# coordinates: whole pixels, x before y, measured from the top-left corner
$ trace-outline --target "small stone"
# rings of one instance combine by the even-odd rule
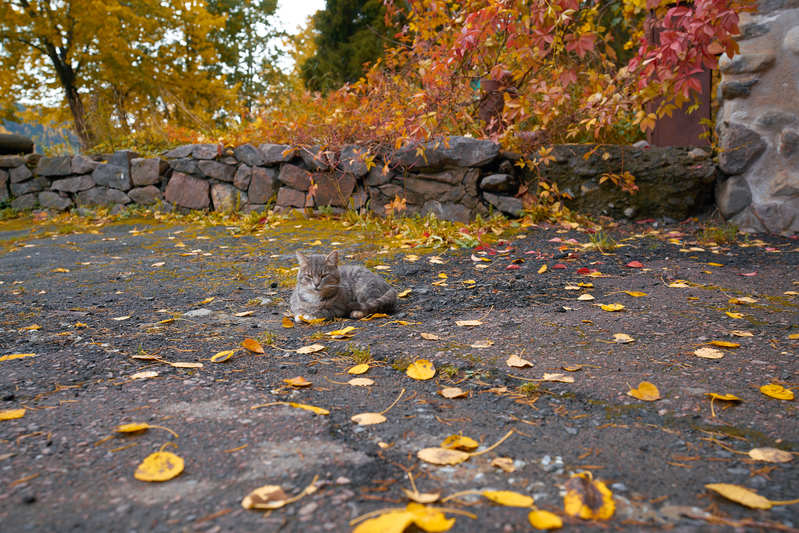
[[[277,205],[283,207],[294,207],[301,208],[305,206],[305,193],[288,187],[281,187],[278,192],[277,201]]]
[[[779,153],[787,159],[799,151],[799,131],[786,129],[780,134],[778,148]],[[799,180],[799,176],[795,179]]]
[[[246,201],[246,194],[231,185],[223,183],[216,183],[211,186],[211,197],[213,210],[223,212],[230,212],[237,211]]]
[[[42,191],[48,188],[50,184],[49,179],[42,177],[38,177],[19,183],[10,183],[10,191],[12,196],[21,196],[30,193]]]
[[[186,158],[190,156],[192,153],[194,145],[189,144],[187,145],[183,145],[170,150],[164,153],[163,156],[168,159]]]
[[[133,188],[127,193],[133,202],[142,205],[152,205],[163,199],[163,196],[159,188],[151,184],[146,186]]]
[[[131,201],[127,194],[121,190],[100,186],[79,192],[76,199],[78,205],[82,206],[89,205],[103,205],[126,204]]]
[[[22,165],[11,169],[8,173],[11,183],[16,183],[24,181],[32,177],[34,175],[26,165]]]
[[[183,317],[194,318],[200,318],[210,316],[213,312],[212,310],[205,308],[200,308],[183,313]]]
[[[36,166],[35,173],[40,176],[65,176],[71,174],[71,156],[56,156],[54,157],[42,157]]]
[[[234,157],[239,161],[250,166],[259,166],[264,165],[264,157],[261,151],[251,144],[245,144],[234,148]]]
[[[49,191],[44,191],[39,193],[38,198],[39,205],[43,208],[52,209],[63,211],[73,206],[73,202],[67,197],[61,197],[58,193]]]
[[[12,168],[24,165],[26,160],[22,157],[17,155],[0,155],[0,168]]]
[[[123,166],[110,163],[106,163],[98,166],[91,174],[92,179],[99,185],[105,186],[123,191],[131,190],[132,185],[130,178],[130,172]]]
[[[719,168],[728,175],[742,174],[751,162],[760,156],[766,149],[766,143],[757,132],[737,123],[727,123],[722,129],[719,141],[721,152],[719,156]]]
[[[366,185],[373,187],[376,187],[388,183],[394,175],[394,174],[391,170],[387,170],[384,174],[383,168],[373,167],[369,172],[365,180]]]
[[[514,178],[508,174],[492,174],[483,178],[480,182],[480,188],[485,191],[496,193],[515,193],[518,188],[518,184]]]
[[[318,173],[313,176],[314,182],[317,186],[314,198],[315,206],[329,206],[348,207],[350,197],[355,187],[356,181],[355,177],[351,174],[340,174],[336,175],[329,173]]]
[[[233,182],[234,176],[236,171],[236,167],[215,161],[209,160],[202,160],[197,163],[198,169],[201,175],[207,178],[227,182]]]
[[[165,192],[165,197],[168,202],[190,209],[205,209],[209,207],[210,203],[209,191],[210,187],[207,181],[179,172],[175,172],[170,179]]]
[[[168,162],[169,165],[173,170],[187,174],[198,174],[198,168],[197,163],[194,159],[188,158],[181,158],[179,159],[175,159]]]
[[[50,190],[74,193],[89,189],[95,186],[96,184],[90,175],[81,175],[79,176],[61,179],[54,181],[50,186]]]

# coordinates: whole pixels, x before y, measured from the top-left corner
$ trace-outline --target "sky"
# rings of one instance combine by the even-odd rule
[[[277,10],[274,18],[277,22],[280,28],[290,33],[296,33],[298,26],[303,26],[308,16],[325,7],[325,0],[279,0]]]

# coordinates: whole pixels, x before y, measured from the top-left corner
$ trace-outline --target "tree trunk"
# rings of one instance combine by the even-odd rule
[[[80,95],[74,85],[68,86],[64,86],[65,95],[73,118],[74,127],[77,135],[80,141],[82,150],[86,150],[94,144],[94,136],[86,120],[85,111]]]

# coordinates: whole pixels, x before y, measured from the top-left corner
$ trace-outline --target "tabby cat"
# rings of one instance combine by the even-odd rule
[[[307,319],[320,318],[348,317],[357,319],[373,313],[394,311],[398,293],[380,276],[360,265],[338,265],[338,251],[333,251],[327,255],[305,255],[300,252],[295,253],[299,263],[297,283],[290,299],[291,311],[297,321],[302,317]]]

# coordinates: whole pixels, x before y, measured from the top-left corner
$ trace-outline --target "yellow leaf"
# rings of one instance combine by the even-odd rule
[[[467,393],[458,387],[446,387],[438,391],[440,395],[448,399],[453,399],[467,397]]]
[[[313,383],[301,376],[298,376],[293,378],[284,379],[283,382],[295,387],[299,388],[311,386]]]
[[[732,342],[726,341],[714,340],[709,342],[709,344],[720,347],[729,348],[734,348],[741,347],[739,343]]]
[[[415,492],[408,489],[402,488],[404,494],[411,500],[415,502],[424,504],[428,503],[432,503],[436,501],[440,498],[440,492],[432,493],[421,493],[417,491]]]
[[[606,520],[613,516],[615,505],[611,492],[603,482],[592,479],[590,472],[583,472],[572,476],[565,484],[567,492],[564,498],[564,511],[571,516],[577,516],[586,520],[595,519]]]
[[[757,303],[758,301],[759,300],[749,297],[743,297],[739,298],[732,298],[727,301],[731,304],[736,304],[740,305]]]
[[[347,383],[352,386],[370,386],[374,384],[374,380],[367,378],[351,378]]]
[[[78,329],[82,328],[86,328],[89,326],[85,323],[79,322],[74,323],[74,327]]]
[[[66,273],[70,272],[70,270],[65,268],[59,267],[58,267],[51,270],[52,273]]]
[[[577,283],[577,286],[581,288],[592,288],[594,287],[593,283],[589,282],[581,282]]]
[[[203,305],[211,302],[214,301],[215,297],[209,297],[197,303],[199,304],[197,305]]]
[[[374,313],[370,315],[359,319],[362,321],[370,321],[376,319],[383,318],[387,318],[388,316],[387,314],[383,313]]]
[[[417,452],[417,457],[421,460],[432,464],[441,465],[453,465],[461,463],[467,460],[471,457],[471,454],[459,450],[449,449],[438,447],[432,447],[430,448],[425,448]]]
[[[26,409],[10,409],[8,410],[0,410],[0,421],[16,419],[21,418],[25,415]]]
[[[717,267],[723,267],[724,265],[719,263],[713,262],[708,262],[707,265]]]
[[[352,375],[359,375],[364,373],[368,371],[370,367],[369,364],[363,363],[364,364],[359,364],[354,366],[347,370],[348,373]]]
[[[356,328],[352,326],[348,326],[342,329],[326,332],[326,335],[333,337],[342,336],[348,336],[353,330],[354,332]]]
[[[353,531],[353,533],[401,533],[414,522],[414,514],[402,510],[392,510],[380,515],[378,517],[366,520],[358,525]]]
[[[456,325],[462,327],[470,327],[479,326],[483,324],[482,321],[478,320],[458,320],[457,322],[456,320]]]
[[[489,340],[478,340],[471,344],[470,347],[479,349],[492,347],[495,341]]]
[[[116,432],[125,433],[133,433],[143,431],[151,427],[146,423],[131,423],[129,424],[125,424],[118,426],[115,429]]]
[[[294,323],[292,319],[284,316],[282,319],[282,327],[285,328],[292,328],[294,327]]]
[[[627,294],[631,296],[636,298],[640,297],[647,296],[647,293],[636,291],[623,291]]]
[[[406,507],[406,511],[412,514],[413,518],[413,523],[422,530],[428,533],[441,533],[449,530],[455,524],[455,518],[447,519],[443,512],[433,507],[427,507],[418,503],[411,502]]]
[[[630,336],[630,335],[623,333],[618,333],[614,334],[614,342],[619,343],[629,343],[634,342],[635,339]]]
[[[730,500],[750,508],[761,509],[770,509],[773,505],[771,501],[761,496],[755,492],[743,487],[731,484],[721,483],[706,484],[705,487],[716,492],[722,496]]]
[[[408,296],[412,291],[412,289],[406,289],[397,294],[397,297],[400,298],[404,298]]]
[[[175,321],[175,318],[171,317],[173,318],[168,318],[160,321],[156,323],[162,325],[172,323]]]
[[[130,319],[131,317],[130,315],[126,315],[126,316],[115,317],[111,319],[117,321],[122,321]]]
[[[546,266],[548,265],[544,264],[538,269],[537,273],[540,274],[542,274],[546,272],[548,267]]]
[[[751,332],[743,330],[731,330],[729,333],[734,336],[741,337],[751,337],[755,336]]]
[[[566,376],[561,373],[545,373],[539,381],[559,382],[570,383],[574,383],[575,381],[574,377]]]
[[[326,348],[322,345],[317,343],[310,345],[304,346],[294,351],[300,354],[309,354],[318,352]]]
[[[688,288],[689,286],[688,284],[682,281],[676,281],[669,284],[668,283],[668,287],[673,288]]]
[[[730,312],[728,311],[724,313],[731,318],[735,319],[739,319],[743,318],[744,315],[740,313]]]
[[[250,310],[251,311],[245,311],[236,313],[235,312],[233,316],[238,317],[245,317],[250,316],[254,314],[254,311]]]
[[[783,386],[775,384],[770,384],[759,387],[760,392],[767,396],[777,399],[782,400],[794,400],[794,395],[793,391],[784,388]]]
[[[436,371],[432,362],[425,359],[418,359],[409,365],[406,371],[406,375],[416,380],[428,380],[435,376]]]
[[[255,353],[264,354],[264,349],[259,342],[254,339],[250,338],[246,338],[241,342],[241,346],[250,351]]]
[[[596,298],[594,296],[588,293],[586,293],[581,295],[576,299],[579,301],[592,301]]]
[[[387,420],[385,416],[381,413],[369,412],[356,414],[350,419],[360,425],[371,425],[383,423]]]
[[[220,363],[228,360],[231,356],[235,354],[237,350],[224,350],[226,351],[221,351],[212,356],[210,360],[215,363]]]
[[[135,478],[142,481],[154,482],[167,481],[177,476],[183,471],[184,465],[184,461],[181,457],[169,452],[160,451],[152,454],[145,458],[134,473]]]
[[[3,356],[0,356],[0,362],[4,361],[17,359],[30,357],[34,357],[37,355],[34,353],[14,353],[12,354],[7,355]]]
[[[19,331],[32,331],[41,329],[41,326],[37,324],[31,324],[33,325],[26,326],[19,329]]]
[[[501,505],[515,507],[532,507],[534,504],[534,499],[531,497],[520,493],[504,490],[502,491],[483,491],[481,495],[492,501]]]
[[[614,304],[601,304],[600,307],[605,311],[611,312],[615,312],[620,311],[625,309],[625,305],[617,303],[612,303]]]
[[[649,382],[644,381],[639,384],[637,389],[632,389],[627,392],[627,395],[645,401],[655,401],[661,398],[659,391],[655,385]]]
[[[531,362],[515,354],[511,354],[506,361],[507,366],[516,368],[531,367],[533,366]]]
[[[249,493],[242,501],[241,504],[245,509],[259,509],[263,510],[276,509],[284,506],[289,497],[283,490],[281,486],[277,485],[267,485],[258,488]]]
[[[740,398],[732,394],[705,393],[705,395],[710,397],[712,399],[726,401],[742,401]]]
[[[711,359],[719,359],[724,357],[724,353],[719,350],[712,348],[707,347],[703,347],[698,349],[693,352],[697,357]]]
[[[491,465],[500,469],[507,473],[511,473],[516,470],[513,459],[506,457],[496,457],[491,461]]]
[[[439,336],[434,334],[422,332],[420,335],[423,338],[427,340],[440,340]]]
[[[202,368],[204,364],[197,362],[169,362],[163,361],[171,366],[177,368]]]
[[[799,333],[794,333],[796,334],[790,334],[788,335],[788,339],[792,340],[796,340],[799,339]]]
[[[528,520],[532,526],[540,530],[548,530],[561,528],[563,524],[562,519],[558,516],[548,511],[544,510],[535,509],[528,514]]]
[[[447,274],[442,272],[443,273],[440,273],[436,276],[440,279],[448,279],[448,275]]]
[[[130,376],[130,379],[134,380],[141,379],[147,379],[157,377],[159,374],[155,371],[144,371],[135,373]]]
[[[774,448],[765,447],[763,448],[755,448],[749,451],[748,454],[752,459],[760,461],[781,463],[784,462],[790,462],[794,455],[790,452]]]
[[[298,403],[294,402],[286,402],[286,404],[292,407],[310,411],[316,414],[323,415],[329,415],[329,410],[311,405]]]
[[[479,443],[473,439],[462,435],[451,435],[441,442],[440,447],[450,449],[460,449],[466,451],[473,451],[479,447]]]

